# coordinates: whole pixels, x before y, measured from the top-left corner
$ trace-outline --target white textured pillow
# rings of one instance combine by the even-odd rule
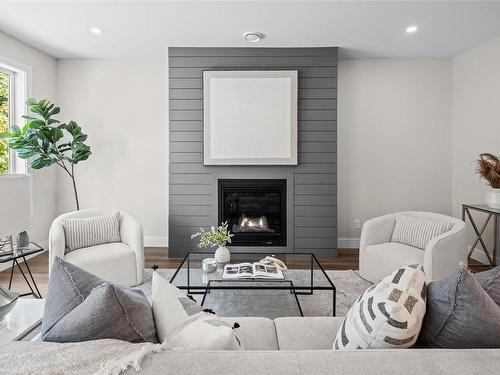
[[[341,326],[334,342],[333,349],[338,350],[364,349],[407,348],[414,345],[418,337],[426,310],[427,281],[422,265],[415,265],[402,267],[369,288],[362,294],[350,309]]]
[[[162,343],[166,341],[173,346],[187,350],[243,350],[242,345],[231,326],[218,318],[215,314],[204,312],[201,306],[196,303],[180,290],[154,271],[152,283],[152,307],[158,338]]]
[[[402,214],[397,214],[395,227],[392,235],[391,242],[396,242],[419,248],[424,250],[430,240],[448,231],[452,228],[453,224],[446,221],[436,220],[425,218]]]
[[[116,212],[112,214],[88,218],[68,219],[63,220],[63,225],[65,234],[66,248],[66,252],[70,252],[82,248],[104,244],[118,242],[120,242],[119,222],[120,212]]]

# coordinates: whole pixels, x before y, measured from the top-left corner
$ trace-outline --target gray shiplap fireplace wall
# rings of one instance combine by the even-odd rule
[[[266,247],[255,248],[243,247],[232,247],[230,251],[261,251],[267,253],[292,252],[313,252],[322,257],[335,257],[337,242],[337,123],[337,48],[169,48],[169,96],[170,114],[169,143],[169,254],[173,257],[182,256],[195,247],[195,243],[190,240],[190,234],[198,230],[200,226],[208,227],[217,223],[217,180],[224,178],[278,178],[287,180],[287,247]],[[275,70],[298,70],[299,84],[298,106],[299,166],[203,166],[203,123],[202,70]]]

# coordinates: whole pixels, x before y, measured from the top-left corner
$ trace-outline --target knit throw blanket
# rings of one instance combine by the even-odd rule
[[[107,339],[75,343],[23,342],[16,342],[6,345],[0,345],[0,374],[21,374],[26,375],[30,374],[45,375],[81,375],[85,374],[106,375],[117,375],[129,367],[139,370],[142,359],[147,355],[168,349],[168,344],[132,344],[124,341]]]

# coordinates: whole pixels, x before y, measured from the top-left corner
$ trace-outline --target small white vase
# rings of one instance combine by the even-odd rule
[[[218,247],[218,248],[215,253],[215,259],[216,259],[218,263],[228,263],[230,260],[230,253],[227,247],[223,246],[225,247]]]
[[[491,208],[496,209],[500,209],[500,189],[490,188],[486,193],[485,203]]]

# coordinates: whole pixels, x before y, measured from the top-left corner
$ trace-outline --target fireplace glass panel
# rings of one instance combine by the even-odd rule
[[[235,235],[232,240],[232,245],[252,246],[286,246],[286,180],[239,180],[219,180],[219,222],[228,222],[230,231]]]

